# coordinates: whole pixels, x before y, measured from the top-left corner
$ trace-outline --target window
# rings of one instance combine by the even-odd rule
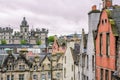
[[[25,70],[25,65],[19,65],[19,70]]]
[[[104,24],[104,20],[102,20],[102,24]]]
[[[27,28],[25,28],[25,32],[27,32]]]
[[[100,77],[101,75],[100,80],[103,80],[103,69],[101,69],[101,72]]]
[[[13,67],[15,66],[9,65],[7,66],[7,70],[13,70]]]
[[[89,80],[88,76],[87,75],[87,80]]]
[[[24,80],[24,74],[19,74],[19,80]]]
[[[65,57],[65,64],[66,62],[66,55]]]
[[[92,70],[94,71],[95,68],[94,63],[94,55],[92,55]]]
[[[105,80],[109,80],[109,74],[107,69],[105,75]]]
[[[42,65],[42,70],[44,70],[44,65]]]
[[[14,80],[14,75],[12,75],[11,78],[11,80]]]
[[[57,73],[56,76],[58,80],[60,77],[60,73]]]
[[[64,78],[66,78],[66,68],[64,68]]]
[[[48,67],[51,68],[51,66],[52,65],[48,64]]]
[[[107,19],[105,19],[105,23],[107,23]]]
[[[48,72],[48,79],[51,79],[51,72]]]
[[[33,79],[36,80],[38,79],[38,76],[37,75],[33,75]]]
[[[45,79],[45,74],[41,74],[41,80],[45,80],[46,78]]]
[[[71,80],[73,80],[73,77],[71,77]]]
[[[89,66],[89,56],[87,54],[87,70]]]
[[[82,59],[82,67],[85,67],[85,56],[83,56]]]
[[[100,35],[100,55],[102,55],[102,32]]]
[[[72,72],[73,70],[73,64],[72,66]]]
[[[36,64],[34,67],[34,70],[38,70],[38,66]]]
[[[106,35],[106,55],[109,56],[110,54],[110,34],[108,32]]]
[[[10,75],[7,75],[7,80],[10,80]]]

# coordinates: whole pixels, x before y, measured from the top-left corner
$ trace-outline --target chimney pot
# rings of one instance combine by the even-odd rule
[[[92,11],[95,10],[96,10],[96,5],[93,5],[92,7]]]

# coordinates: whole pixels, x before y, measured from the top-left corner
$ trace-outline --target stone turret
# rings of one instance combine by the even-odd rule
[[[27,22],[25,17],[24,16],[20,26],[20,32],[23,33],[28,33],[29,30],[29,26]]]
[[[29,25],[28,25],[25,17],[23,17],[23,19],[21,23],[21,27],[29,27]]]

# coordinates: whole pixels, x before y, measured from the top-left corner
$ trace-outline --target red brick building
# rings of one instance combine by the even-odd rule
[[[115,23],[115,21],[111,18],[110,11],[109,9],[103,9],[101,13],[101,14],[97,30],[97,34],[95,39],[96,45],[96,80],[113,80],[112,73],[115,71],[116,67],[116,36],[118,36],[118,35],[115,30],[116,30]]]

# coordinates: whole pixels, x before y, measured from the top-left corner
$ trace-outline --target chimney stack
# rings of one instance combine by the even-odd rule
[[[112,0],[103,0],[103,8],[110,8],[112,5]]]
[[[106,5],[106,7],[111,7],[112,6],[112,2],[108,0],[107,0]]]

